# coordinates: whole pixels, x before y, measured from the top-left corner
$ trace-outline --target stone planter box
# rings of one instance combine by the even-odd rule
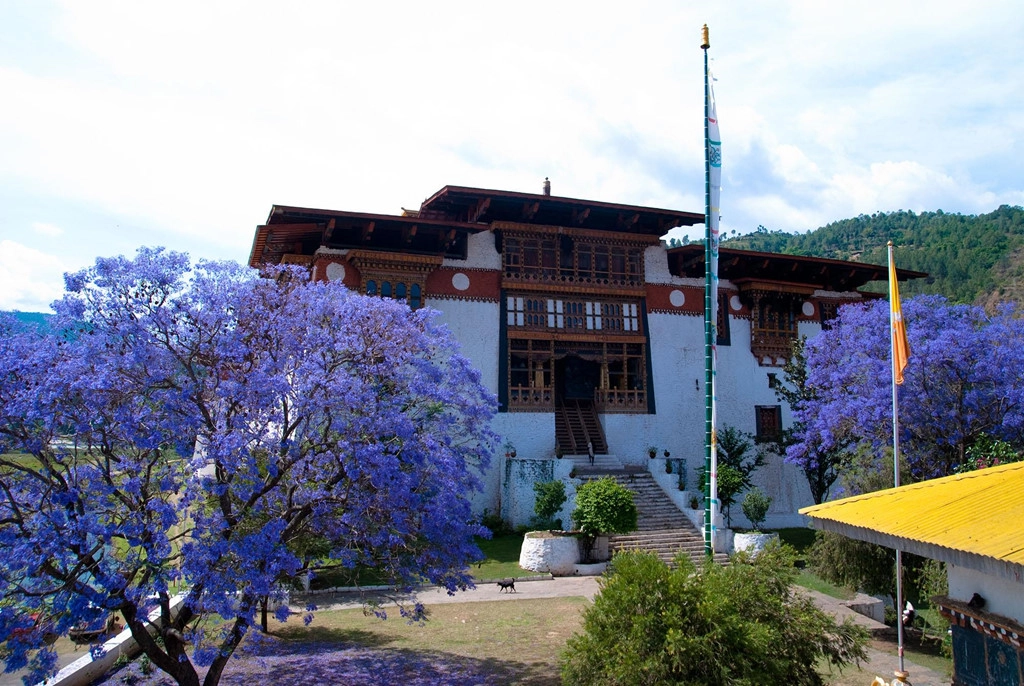
[[[755,556],[767,546],[772,540],[778,540],[778,533],[735,533],[733,540],[733,548],[734,552],[747,551],[751,556]]]
[[[598,562],[600,563],[586,564],[576,564],[574,568],[574,574],[578,576],[598,576],[604,573],[608,566],[609,562]]]
[[[580,576],[599,575],[604,572],[610,559],[609,536],[597,536],[592,551],[592,558],[596,562],[589,564],[581,564],[581,541],[576,535],[566,532],[536,531],[525,534],[519,561],[520,566],[531,571],[546,572],[556,576]]]
[[[576,536],[545,531],[527,532],[524,538],[519,561],[519,565],[525,569],[533,571],[550,573],[555,576],[570,576],[574,575],[579,556],[579,544]]]

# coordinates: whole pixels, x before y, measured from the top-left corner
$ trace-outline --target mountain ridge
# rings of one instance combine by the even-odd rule
[[[857,261],[883,265],[887,263],[886,245],[891,240],[896,247],[895,260],[898,267],[928,273],[928,278],[908,281],[900,290],[903,297],[924,293],[943,295],[955,302],[978,304],[990,307],[1003,300],[1024,303],[1024,207],[1003,205],[990,213],[978,215],[947,213],[941,210],[918,213],[912,211],[880,212],[836,221],[806,233],[771,231],[762,226],[750,234],[729,236],[723,239],[721,247]],[[887,285],[876,282],[863,290],[884,292]]]

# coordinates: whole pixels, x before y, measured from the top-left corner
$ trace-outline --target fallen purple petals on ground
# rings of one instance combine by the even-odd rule
[[[348,685],[380,685],[400,683],[412,686],[452,684],[485,686],[508,683],[508,675],[493,675],[493,666],[472,658],[410,651],[368,648],[352,644],[297,642],[268,638],[260,641],[260,645],[238,653],[228,664],[220,683],[224,686],[240,686],[254,683],[256,679],[265,684],[283,684],[319,686],[325,683]],[[147,676],[141,674],[137,661],[96,684],[103,686],[118,686],[124,684],[139,686],[173,686],[173,681],[158,670]],[[205,669],[200,669],[200,677],[204,676]]]

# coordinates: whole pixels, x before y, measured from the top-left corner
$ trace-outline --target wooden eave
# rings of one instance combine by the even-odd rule
[[[854,291],[873,281],[888,279],[888,268],[884,266],[824,258],[740,250],[721,248],[719,252],[719,278],[728,280],[751,279],[763,282],[768,281],[796,283],[839,292]],[[701,244],[691,244],[668,249],[670,272],[678,277],[703,278],[705,274],[705,247]],[[926,273],[908,270],[897,269],[897,279],[901,281],[927,277]]]
[[[304,208],[274,205],[266,223],[257,228],[249,261],[250,266],[279,264],[285,255],[313,255],[321,247],[333,249],[367,249],[464,258],[467,234],[487,230],[485,226],[418,216],[400,216]]]
[[[499,235],[521,235],[570,236],[577,239],[593,239],[612,245],[650,246],[661,244],[658,236],[631,233],[610,235],[607,231],[530,223],[502,221],[496,221],[488,226]]]
[[[736,285],[740,293],[759,292],[780,293],[810,297],[817,290],[823,287],[819,284],[783,281],[741,277],[730,280]]]
[[[498,221],[580,228],[614,232],[662,236],[672,228],[704,223],[702,214],[555,196],[454,186],[445,186],[422,203],[419,213],[420,217],[436,217],[461,222],[489,224]]]

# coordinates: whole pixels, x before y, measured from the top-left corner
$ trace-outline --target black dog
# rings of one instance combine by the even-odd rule
[[[515,578],[498,581],[497,584],[499,587],[499,592],[505,591],[508,592],[517,592],[515,588]]]

